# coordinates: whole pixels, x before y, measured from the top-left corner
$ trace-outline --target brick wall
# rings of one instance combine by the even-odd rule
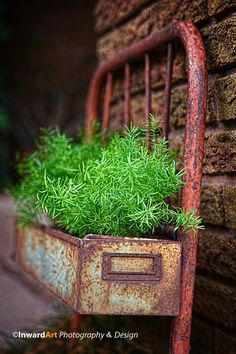
[[[97,56],[100,61],[108,58],[118,50],[148,35],[153,29],[161,28],[174,19],[183,19],[193,21],[199,29],[203,37],[207,55],[207,64],[209,76],[209,90],[206,131],[203,188],[201,210],[207,231],[201,232],[200,238],[194,308],[192,339],[192,353],[199,354],[231,354],[236,353],[236,186],[236,42],[236,0],[168,0],[158,1],[142,0],[118,1],[99,0],[95,8],[96,30],[98,35],[97,46]],[[185,110],[186,76],[183,63],[183,52],[180,47],[175,57],[173,81],[173,95],[171,105],[171,127],[170,138],[172,146],[181,148],[185,121]],[[135,122],[139,122],[144,116],[143,93],[144,87],[143,68],[137,66],[132,76],[132,95],[131,112]],[[160,99],[163,94],[163,76],[165,72],[165,58],[161,56],[155,59],[158,64],[153,64],[152,72],[153,100],[153,111],[158,114],[161,112]],[[118,128],[120,124],[123,110],[122,83],[118,76],[116,80],[113,96],[112,115],[112,126]]]

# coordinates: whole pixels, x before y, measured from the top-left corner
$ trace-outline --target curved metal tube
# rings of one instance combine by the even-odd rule
[[[205,121],[207,98],[207,80],[205,52],[201,37],[197,29],[192,23],[182,22],[174,22],[161,30],[152,32],[148,37],[128,47],[115,55],[110,59],[100,64],[96,70],[92,79],[89,90],[86,109],[86,127],[90,129],[92,121],[98,117],[98,109],[102,85],[107,73],[117,70],[127,62],[130,62],[157,47],[168,43],[178,38],[185,46],[188,77],[187,107],[184,151],[185,185],[182,190],[181,205],[185,210],[195,209],[199,213],[201,189],[202,166],[204,151],[204,141]],[[185,235],[181,235],[183,246],[182,273],[181,278],[181,301],[180,314],[173,320],[170,354],[185,354],[189,353],[189,346],[191,325],[193,292],[194,288],[198,235],[191,232]]]

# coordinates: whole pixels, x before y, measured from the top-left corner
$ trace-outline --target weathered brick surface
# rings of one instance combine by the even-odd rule
[[[215,225],[221,226],[225,226],[235,230],[236,228],[236,186],[224,185],[222,182],[221,184],[209,185],[203,185],[202,191],[201,206],[201,214],[203,218],[203,222]]]
[[[236,6],[236,1],[234,0],[208,0],[208,12],[209,16],[213,16],[218,14],[226,10],[228,10]]]
[[[183,0],[172,1],[166,0],[159,1],[146,8],[137,16],[123,25],[114,29],[100,38],[97,43],[97,53],[100,60],[106,59],[119,50],[133,43],[146,36],[155,29],[160,29],[169,23],[174,19],[187,19],[196,22],[207,18],[206,1],[204,0],[191,1]]]
[[[201,214],[203,218],[203,222],[207,224],[211,224],[221,226],[225,226],[234,230],[236,230],[236,187],[221,183],[217,184],[211,185],[203,185],[202,189],[201,206]]]
[[[236,76],[234,68],[236,61],[235,32],[236,17],[233,13],[236,5],[236,0],[169,1],[145,2],[132,0],[134,11],[126,4],[127,14],[117,11],[117,19],[109,19],[111,25],[107,25],[105,18],[110,10],[104,8],[104,13],[101,17],[100,24],[104,17],[104,28],[100,27],[100,34],[105,28],[106,34],[100,36],[97,45],[97,52],[100,60],[109,57],[122,48],[146,36],[155,29],[160,29],[174,19],[185,19],[195,22],[201,30],[206,50],[209,75],[207,119],[207,132],[205,142],[204,174],[203,185],[201,203],[201,214],[207,229],[199,234],[198,271],[203,275],[197,275],[194,312],[200,315],[193,318],[192,337],[192,354],[231,354],[236,353],[236,338],[217,328],[222,326],[230,328],[231,334],[236,327],[236,315],[235,311],[236,303],[236,243],[235,239],[236,221],[236,188],[233,184],[232,176],[236,174],[236,133],[235,129],[236,109]],[[183,147],[183,129],[185,125],[186,105],[186,87],[184,83],[186,78],[183,62],[182,55],[179,55],[179,62],[175,63],[171,104],[170,146],[178,149],[182,155]],[[132,92],[131,113],[135,124],[142,124],[145,116],[144,81],[143,68],[133,69],[132,77]],[[158,64],[154,63],[152,71],[152,83],[153,91],[152,100],[153,111],[160,119],[162,115],[163,86],[165,71],[165,62],[162,56],[158,54]],[[112,118],[111,127],[116,129],[121,127],[123,114],[123,83],[119,76],[115,82],[111,114]],[[209,20],[210,16],[215,16],[215,20]],[[108,0],[100,0],[104,5]]]
[[[216,274],[218,276],[227,278],[232,280],[236,280],[236,243],[235,232],[228,233],[228,234],[224,231],[214,231],[210,229],[205,230],[200,232],[199,240],[198,259],[197,266],[199,270],[205,271]]]
[[[132,120],[135,125],[142,125],[145,120],[145,99],[143,95],[142,94],[134,97],[131,101],[131,114]],[[124,108],[123,97],[117,104],[112,106],[111,109],[111,129],[118,130],[122,127],[123,118],[124,114],[123,112]],[[162,99],[161,94],[157,93],[152,94],[153,110],[158,117],[161,117],[162,105]]]
[[[174,4],[168,7],[167,16],[161,19],[161,11],[157,9],[160,3],[156,3],[149,8],[144,10],[140,15],[126,24],[110,32],[99,39],[97,45],[97,52],[100,60],[105,59],[112,56],[112,54],[134,42],[148,35],[152,31],[157,28],[161,28],[168,23],[172,13],[177,11]],[[235,36],[235,17],[231,17],[226,19],[223,21],[214,25],[208,26],[201,31],[204,40],[207,56],[208,69],[211,70],[225,66],[232,66],[236,61]]]
[[[194,305],[194,311],[199,314],[227,327],[236,328],[236,289],[233,285],[232,287],[205,277],[198,275],[196,278],[195,290]]]
[[[218,175],[227,173],[231,173],[236,172],[236,131],[225,131],[227,132],[218,133],[211,135],[206,138],[206,149],[203,170],[205,174],[218,174]]]
[[[209,78],[208,93],[207,122],[220,121],[224,121],[236,119],[236,74],[235,73],[222,77],[213,77],[213,76]],[[182,87],[173,89],[172,99],[171,106],[172,106],[171,113],[171,123],[176,127],[181,127],[185,126],[185,119],[186,111],[185,107],[186,97],[186,89],[183,85]]]
[[[236,338],[231,335],[228,333],[219,329],[216,329],[215,334],[214,354],[235,354],[236,352]]]
[[[236,131],[226,131],[224,132],[207,135],[205,143],[205,157],[203,167],[204,174],[217,175],[236,173]],[[184,96],[182,89],[178,89],[174,92],[177,96],[173,95],[173,100],[177,103],[173,105],[171,109],[171,122],[175,124],[175,126],[184,126],[185,108],[182,103],[183,101],[180,97]],[[134,123],[139,125],[144,121],[145,113],[144,109],[145,105],[145,100],[143,95],[138,95],[131,101],[131,113]],[[112,129],[119,129],[123,118],[123,99],[119,103],[112,107],[111,112],[112,121],[111,124]],[[154,93],[152,98],[153,100],[153,111],[158,117],[162,117],[162,93]],[[180,148],[182,144],[182,138],[173,136],[170,135],[171,146],[175,148]]]
[[[208,94],[207,118],[206,116],[207,123],[208,122],[236,120],[236,75],[235,73],[228,75],[223,77],[215,76],[209,77]],[[186,106],[185,107],[186,97],[186,87],[182,86],[173,89],[172,93],[171,110],[171,124],[176,128],[185,126]]]
[[[132,0],[128,1],[118,0],[114,1],[106,0],[101,0],[97,2],[94,12],[95,18],[95,28],[97,32],[101,34],[105,31],[110,29],[127,19],[134,14],[137,10],[141,10],[144,6],[148,7],[148,5],[153,1],[149,0]],[[207,0],[200,3],[195,1],[196,4],[192,1],[187,0],[183,1],[180,9],[178,12],[182,11],[182,17],[185,12],[185,17],[186,19],[188,14],[191,18],[191,12],[193,12],[197,15],[195,19],[192,20],[196,21],[205,19],[209,16],[214,16],[220,14],[225,11],[230,9],[236,7],[236,0]],[[174,2],[173,0],[170,0],[169,3]],[[177,16],[176,12],[173,16]]]
[[[203,174],[215,175],[232,174],[236,172],[236,143],[235,145],[236,137],[236,131],[226,131],[221,133],[213,133],[207,136],[205,140],[205,155],[203,165]],[[170,133],[170,147],[175,148],[182,150],[183,141],[183,137]]]
[[[210,77],[209,82],[208,91],[207,122],[222,122],[236,119],[236,74],[234,73],[223,77],[215,76]],[[170,115],[170,124],[176,128],[185,127],[186,107],[186,94],[187,90],[185,85],[181,85],[173,88],[172,91]],[[112,119],[122,119],[117,117],[118,114],[123,115],[123,80],[116,80],[114,87],[113,101],[116,102],[112,108]],[[140,120],[144,119],[144,110],[145,102],[142,94],[141,93],[136,96],[132,97],[132,107],[131,114],[135,115],[136,119]],[[132,81],[132,92],[134,95],[143,90],[144,84],[143,72],[140,69],[133,72]],[[153,91],[153,95],[152,99],[153,105],[153,111],[161,117],[163,104],[163,95],[162,91],[158,92]],[[163,78],[165,74],[164,64],[162,68],[154,67],[153,72],[153,87],[159,88],[163,82]],[[174,80],[178,80],[183,72],[183,67],[181,63],[176,67]]]
[[[201,206],[201,214],[203,219],[203,223],[208,223],[221,226],[224,225],[224,219],[225,217],[224,212],[223,185],[206,185],[202,187]]]
[[[236,119],[236,74],[232,72],[232,74],[221,76],[217,74],[209,77],[208,90],[208,95],[207,116],[206,118],[207,122],[213,122],[217,121],[221,122]],[[182,119],[182,117],[179,118]]]
[[[95,18],[95,28],[97,32],[101,34],[105,31],[110,29],[127,19],[134,14],[137,10],[141,10],[144,6],[148,7],[152,0],[132,0],[128,1],[120,0],[113,1],[107,0],[101,0],[97,2],[94,12]],[[194,5],[194,1],[184,0],[186,1],[182,1],[182,5],[180,11],[186,14],[191,17],[191,12],[193,12],[197,15],[195,19],[192,20],[196,21],[205,19],[209,16],[214,16],[219,14],[232,8],[236,7],[236,0],[208,0],[200,2],[196,0]],[[169,3],[174,2],[173,0],[170,0]],[[177,15],[175,13],[173,16]]]
[[[127,23],[122,26],[118,28],[113,30],[99,39],[97,43],[97,53],[100,60],[105,59],[109,57],[118,50],[125,47],[130,44],[146,36],[156,28],[160,28],[166,25],[171,19],[173,13],[175,13],[180,2],[179,0],[175,3],[171,3],[170,6],[167,6],[169,0],[165,0],[160,2],[155,3],[142,11],[139,15]]]
[[[236,20],[235,16],[230,17],[221,22],[207,27],[203,30],[201,32],[203,36],[207,57],[207,64],[209,70],[215,70],[215,69],[227,66],[231,66],[236,63],[236,47],[235,42],[236,24]]]
[[[170,115],[170,123],[176,127],[183,127],[185,123],[186,108],[185,104],[186,96],[186,87],[184,86],[173,89],[171,102]],[[145,98],[143,94],[139,94],[132,98],[131,103],[131,116],[135,124],[142,124],[145,119]],[[124,109],[123,98],[121,95],[119,101],[111,107],[111,118],[113,130],[119,128],[119,122],[122,122],[124,113],[123,110]],[[163,99],[163,91],[160,92],[153,92],[152,97],[152,110],[155,115],[162,121]]]
[[[231,186],[233,187],[228,187],[224,189],[224,198],[225,218],[225,224],[226,226],[231,228],[236,229],[236,187]]]
[[[163,88],[165,83],[166,73],[166,56],[167,52],[165,49],[165,52],[152,55],[151,59],[152,63],[151,68],[151,85],[153,90]],[[145,91],[144,90],[145,85],[144,80],[144,62],[143,57],[136,65],[132,65],[131,74],[131,94],[134,95],[139,92]],[[187,74],[185,68],[185,64],[183,58],[184,54],[181,48],[175,54],[172,79],[172,83],[174,84],[183,79],[187,78]],[[120,72],[115,76],[115,80],[113,88],[112,97],[113,102],[119,98],[123,97],[124,93],[124,72]]]
[[[131,15],[141,7],[145,4],[150,3],[150,0],[131,0],[127,1],[119,0],[114,1],[106,0],[101,0],[97,2],[94,12],[95,16],[95,28],[98,33],[101,33],[117,24]]]
[[[210,77],[208,87],[208,97],[207,114],[206,118],[207,122],[213,122],[217,121],[221,122],[236,119],[236,74],[235,73],[220,77],[219,75]],[[185,127],[185,120],[186,110],[185,106],[186,98],[186,86],[180,86],[182,87],[173,88],[172,94],[171,109],[171,124],[176,127]]]
[[[205,155],[203,165],[203,174],[216,175],[231,174],[236,172],[236,146],[235,142],[236,138],[236,131],[230,131],[226,132],[218,133],[213,133],[207,136],[205,140]],[[170,146],[178,149],[182,152],[183,137],[176,137],[173,133],[170,136]]]
[[[216,104],[215,105],[217,112],[217,119],[220,121],[234,119],[236,119],[236,74],[232,74],[232,75],[217,79],[215,83],[215,89],[211,90],[209,94],[210,98],[211,97],[215,96],[215,100]],[[212,115],[213,117],[213,113],[212,111]]]
[[[213,352],[214,332],[214,327],[211,325],[199,319],[200,318],[193,317],[192,325],[191,338],[191,354],[216,354]]]
[[[219,226],[226,226],[233,229],[236,229],[236,188],[231,186],[224,185],[222,184],[209,185],[205,184],[202,189],[201,208],[201,213],[204,223]],[[205,145],[204,174],[222,174],[236,172],[236,146],[235,142],[236,136],[236,131],[231,132],[217,133],[212,133],[206,138]],[[133,117],[134,124],[141,125],[144,121],[145,114],[144,109],[144,97],[141,95],[132,100],[131,109],[131,113]],[[111,129],[116,130],[122,129],[123,119],[123,102],[122,99],[120,103],[112,107],[111,114],[113,118],[111,122]],[[183,136],[175,136],[175,132],[170,132],[170,147],[178,150],[181,158],[183,152]],[[154,111],[158,117],[161,117],[162,107],[162,95],[156,92],[153,96],[153,102],[156,103]],[[173,109],[171,121],[173,122],[175,117],[179,117],[180,110],[185,109],[178,103],[173,105]],[[176,100],[180,96],[176,95]]]

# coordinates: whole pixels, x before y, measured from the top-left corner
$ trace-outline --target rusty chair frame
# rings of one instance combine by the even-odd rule
[[[95,72],[90,85],[86,109],[86,126],[89,132],[93,120],[97,118],[103,82],[106,81],[104,100],[102,126],[105,131],[109,128],[113,73],[124,66],[124,120],[126,126],[130,124],[131,78],[130,62],[143,56],[145,57],[145,97],[146,101],[145,114],[147,120],[151,110],[151,66],[149,53],[158,47],[168,45],[163,115],[164,129],[164,135],[168,138],[170,107],[171,85],[173,62],[173,41],[177,39],[183,44],[186,54],[186,64],[188,75],[186,123],[183,161],[185,170],[184,179],[186,183],[182,189],[181,198],[181,206],[185,211],[194,209],[199,213],[201,189],[202,167],[204,151],[204,138],[207,97],[206,55],[200,34],[193,24],[181,21],[172,23],[161,30],[152,32],[148,37],[128,47],[116,54],[110,59],[100,64]],[[182,242],[182,263],[181,286],[180,314],[173,321],[170,349],[170,354],[187,354],[189,350],[192,309],[198,239],[198,235],[191,232],[187,234],[181,234],[180,238]]]
[[[91,235],[82,240],[56,230],[30,227],[28,231],[19,229],[17,240],[17,258],[24,270],[50,289],[61,298],[75,310],[73,329],[77,329],[80,318],[77,312],[81,309],[81,313],[104,313],[97,311],[90,311],[80,307],[82,296],[88,296],[86,291],[81,292],[84,274],[79,263],[81,261],[84,267],[91,253],[98,252],[101,260],[101,250],[103,250],[105,268],[110,266],[111,261],[106,250],[115,245],[116,252],[119,252],[119,243],[123,243],[122,252],[132,244],[134,244],[135,253],[128,256],[140,256],[138,242],[147,250],[147,256],[152,260],[154,267],[148,278],[161,276],[154,272],[158,269],[159,259],[153,256],[154,249],[168,243],[177,249],[182,248],[182,259],[176,257],[177,266],[181,262],[181,279],[176,279],[177,288],[171,287],[171,292],[176,291],[180,300],[180,308],[172,309],[168,308],[158,314],[170,314],[174,316],[171,336],[170,354],[187,354],[189,350],[193,295],[195,276],[198,235],[191,230],[186,234],[180,231],[179,242],[163,240],[149,240],[141,241],[130,238],[124,239],[111,236]],[[145,110],[147,123],[151,107],[151,68],[150,53],[155,49],[167,46],[167,70],[165,84],[163,117],[164,125],[164,135],[168,138],[173,58],[173,43],[177,38],[185,46],[188,77],[187,108],[183,164],[185,169],[185,183],[181,195],[181,207],[186,211],[194,209],[199,213],[201,189],[202,165],[203,161],[207,82],[205,62],[205,53],[201,36],[193,24],[184,22],[174,22],[161,30],[152,32],[148,37],[126,48],[98,66],[91,81],[87,100],[86,115],[86,128],[89,137],[93,121],[98,117],[102,88],[105,82],[105,86],[102,127],[106,132],[109,128],[113,73],[124,66],[124,121],[127,126],[130,122],[131,86],[131,62],[144,56],[145,60],[145,93],[146,101]],[[153,298],[156,304],[160,304],[154,287]],[[102,277],[107,280],[111,275],[103,272]],[[121,313],[120,308],[116,309],[116,313]],[[140,255],[145,259],[145,251]],[[118,279],[122,283],[123,275]],[[96,273],[101,278],[100,270]],[[179,280],[181,280],[181,286],[179,291]],[[117,257],[124,254],[116,253]],[[149,136],[147,131],[147,144]],[[163,304],[166,299],[162,299]]]

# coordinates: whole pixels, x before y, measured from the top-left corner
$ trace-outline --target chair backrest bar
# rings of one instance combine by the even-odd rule
[[[109,129],[110,110],[113,73],[124,67],[124,119],[126,126],[130,121],[131,79],[131,70],[130,66],[133,60],[144,57],[145,65],[145,95],[146,103],[145,107],[146,119],[151,111],[151,69],[150,52],[159,47],[168,45],[167,58],[167,64],[165,84],[163,116],[164,124],[164,135],[168,138],[170,109],[171,87],[173,64],[173,41],[177,39],[181,41],[184,46],[186,54],[186,65],[188,73],[188,81],[186,119],[183,162],[185,171],[184,179],[186,183],[182,189],[181,198],[181,207],[188,211],[194,209],[199,213],[201,189],[202,167],[204,148],[204,139],[207,96],[207,81],[205,51],[200,34],[193,24],[181,21],[172,23],[161,30],[152,32],[149,36],[126,48],[98,66],[92,78],[87,99],[86,114],[86,124],[88,135],[93,121],[98,117],[98,110],[103,82],[106,81],[102,128]],[[186,236],[183,232],[181,236],[183,250],[181,298],[180,314],[174,321],[171,342],[171,354],[187,354],[189,350],[189,341],[191,325],[191,315],[196,263],[196,256],[198,239],[197,235],[190,231]]]
[[[186,201],[186,209],[199,209],[200,190],[195,186],[199,184],[203,154],[203,141],[205,124],[206,102],[207,82],[205,62],[205,53],[201,37],[194,25],[182,21],[172,23],[160,31],[155,31],[146,38],[130,46],[119,52],[110,59],[100,64],[96,70],[91,81],[87,100],[86,111],[86,126],[89,130],[93,121],[98,118],[98,112],[99,102],[101,94],[102,85],[105,79],[106,81],[105,95],[104,99],[103,122],[102,126],[107,130],[109,127],[111,95],[113,76],[113,72],[118,71],[123,65],[125,68],[125,98],[124,113],[126,125],[130,120],[131,73],[130,66],[130,62],[145,55],[145,87],[146,105],[145,109],[146,115],[151,111],[151,69],[149,53],[154,49],[169,43],[168,48],[167,73],[165,86],[163,115],[165,136],[168,137],[168,126],[170,107],[171,82],[173,62],[173,40],[178,39],[183,43],[186,51],[186,61],[188,72],[188,83],[187,106],[185,137],[184,162],[186,174],[185,179],[188,183],[188,187],[184,187],[185,191],[193,187],[193,179],[194,181],[194,201]]]
[[[171,89],[171,85],[173,69],[173,43],[169,43],[168,46],[167,60],[166,73],[165,89],[164,96],[163,115],[163,131],[164,135],[168,140],[169,130],[169,125],[170,107]]]
[[[106,76],[106,82],[104,98],[103,111],[102,128],[105,133],[109,128],[110,116],[111,99],[112,93],[113,74],[112,72],[108,72]]]
[[[129,63],[125,63],[124,72],[125,79],[124,80],[124,122],[126,126],[129,126],[130,124],[131,119],[130,110],[131,92],[131,72],[130,65]]]

